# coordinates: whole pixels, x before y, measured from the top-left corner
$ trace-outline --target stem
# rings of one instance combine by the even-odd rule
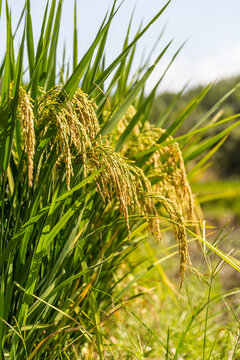
[[[205,324],[204,328],[204,332],[203,349],[203,360],[205,360],[205,356],[206,340],[207,326],[208,314],[209,310],[209,306],[207,304],[206,310]],[[207,303],[208,304],[209,304],[211,293],[213,278],[213,274],[211,274],[211,276],[210,280],[208,296]]]
[[[3,246],[3,242],[4,226],[4,205],[5,195],[6,179],[6,172],[3,173],[2,182],[2,203],[1,220],[1,229],[0,246],[0,251],[2,251]]]

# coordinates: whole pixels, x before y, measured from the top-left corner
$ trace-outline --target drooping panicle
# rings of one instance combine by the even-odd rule
[[[18,113],[18,117],[19,115],[22,130],[22,134],[24,143],[24,151],[26,152],[28,161],[28,177],[29,185],[32,186],[33,182],[33,166],[34,168],[33,159],[35,151],[35,121],[33,109],[33,102],[30,96],[22,86],[19,90]]]

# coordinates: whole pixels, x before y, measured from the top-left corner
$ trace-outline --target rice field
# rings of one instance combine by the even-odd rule
[[[80,58],[78,50],[78,21],[77,0],[74,7],[72,57],[66,60],[64,52],[60,63],[57,52],[62,8],[62,0],[48,1],[43,17],[39,37],[35,40],[31,12],[33,1],[27,0],[20,15],[17,29],[12,26],[11,11],[6,0],[4,13],[0,15],[6,19],[6,51],[0,67],[1,88],[0,113],[0,360],[41,359],[239,359],[239,292],[237,276],[230,288],[224,281],[227,269],[237,275],[240,270],[237,249],[231,249],[231,235],[226,227],[214,227],[205,219],[203,203],[220,200],[207,192],[207,185],[202,186],[198,179],[211,158],[228,136],[240,123],[239,114],[215,116],[227,97],[228,93],[209,109],[187,133],[177,136],[176,132],[214,85],[210,84],[190,100],[186,107],[175,119],[171,120],[172,103],[153,127],[148,120],[162,80],[181,48],[176,50],[173,58],[150,92],[146,90],[146,83],[173,43],[169,42],[150,65],[148,58],[133,72],[137,46],[143,36],[168,8],[170,1],[165,3],[151,20],[130,37],[132,19],[124,36],[122,50],[112,62],[106,63],[106,43],[120,4],[114,0],[88,50]],[[239,188],[231,185],[225,192],[226,198],[239,196]],[[21,31],[21,44],[15,44],[15,33]],[[218,129],[215,136],[208,131],[213,128]],[[218,183],[220,197],[224,197],[220,183]]]

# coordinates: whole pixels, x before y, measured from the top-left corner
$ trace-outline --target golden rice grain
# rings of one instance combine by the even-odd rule
[[[94,170],[104,167],[104,169],[96,179],[97,188],[104,201],[110,203],[118,201],[120,210],[125,219],[128,230],[130,233],[129,212],[147,217],[150,231],[160,240],[161,236],[159,224],[159,216],[155,202],[160,202],[167,212],[170,220],[173,225],[173,231],[179,244],[180,262],[180,274],[183,281],[187,267],[191,267],[183,216],[191,219],[193,215],[193,200],[191,190],[187,178],[182,154],[177,142],[164,146],[158,145],[157,149],[144,166],[148,169],[148,178],[143,170],[127,159],[140,151],[147,150],[156,144],[157,139],[163,134],[165,130],[152,128],[146,121],[143,131],[137,125],[130,139],[121,154],[116,152],[110,144],[110,138],[104,142],[98,135],[100,127],[95,111],[96,106],[81,89],[77,89],[71,101],[61,87],[55,87],[38,97],[37,121],[34,125],[33,102],[30,97],[22,87],[20,92],[18,109],[23,132],[24,146],[28,160],[28,168],[29,184],[32,185],[33,171],[33,161],[35,142],[35,125],[38,132],[39,140],[43,138],[49,130],[53,132],[48,148],[48,152],[56,151],[58,157],[56,165],[60,165],[63,160],[65,168],[67,188],[70,189],[70,183],[73,172],[72,160],[82,163],[84,177]],[[120,122],[117,129],[117,137],[122,133],[136,112],[134,107],[130,106],[125,115]]]
[[[33,176],[33,159],[35,151],[35,136],[34,123],[33,102],[31,98],[27,93],[23,87],[20,87],[19,92],[18,112],[20,120],[22,131],[24,142],[24,149],[27,155],[28,163],[28,175],[29,185],[32,186]]]

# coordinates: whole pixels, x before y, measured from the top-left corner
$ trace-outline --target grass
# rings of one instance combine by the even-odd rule
[[[119,286],[116,293],[121,292],[126,293],[120,304],[116,296],[112,299],[117,311],[102,324],[102,328],[104,335],[105,357],[113,359],[123,358],[128,359],[157,359],[174,358],[177,349],[179,353],[179,359],[213,359],[230,358],[237,359],[239,355],[239,341],[238,337],[239,325],[234,316],[239,313],[239,288],[226,289],[220,275],[226,270],[225,266],[219,273],[209,273],[203,258],[199,259],[199,252],[196,251],[195,263],[202,272],[206,271],[205,275],[200,279],[193,275],[187,278],[180,294],[176,285],[177,277],[177,272],[169,269],[175,269],[175,259],[177,252],[170,260],[169,255],[170,250],[165,247],[157,247],[154,242],[150,242],[151,246],[147,243],[141,245],[122,267],[121,275],[127,274]],[[85,347],[82,351],[87,358],[96,358],[93,347]],[[219,263],[218,259],[210,256],[208,264],[212,264],[213,270]],[[155,259],[161,260],[153,266]],[[146,251],[149,257],[146,261]]]
[[[138,254],[129,259],[129,276],[126,280],[125,287],[129,281],[133,283],[134,276],[138,279],[131,288],[129,298],[134,297],[134,301],[128,300],[126,309],[121,309],[116,317],[114,329],[111,333],[112,342],[110,346],[113,350],[115,358],[157,359],[174,358],[177,349],[180,358],[187,359],[210,359],[232,358],[237,359],[239,355],[238,333],[239,325],[229,307],[238,315],[239,307],[239,288],[228,290],[225,286],[220,274],[225,272],[225,267],[219,273],[209,272],[202,256],[200,260],[198,245],[195,249],[194,263],[205,275],[200,279],[193,275],[186,280],[183,290],[179,293],[176,284],[176,271],[171,271],[174,267],[174,256],[171,261],[167,258],[170,251],[165,248],[159,249],[152,243],[150,248],[147,244],[138,249]],[[142,265],[137,267],[132,274],[132,267],[137,262],[141,263],[141,259],[146,259],[146,250],[150,250],[149,255],[154,252],[154,256],[149,257],[146,267],[147,271],[140,278],[139,276],[142,272]],[[210,255],[208,264],[214,268],[219,262]],[[154,267],[150,267],[155,258],[162,259],[162,262]],[[131,342],[131,348],[125,346],[127,342]],[[144,323],[139,320],[144,318]],[[169,351],[168,358],[166,347]],[[110,323],[109,328],[113,329]],[[108,332],[108,325],[106,331]]]
[[[210,357],[208,337],[210,306],[215,301],[211,294],[216,271],[210,264],[207,246],[213,254],[239,271],[239,263],[235,255],[218,246],[219,238],[212,243],[207,240],[201,225],[201,216],[194,206],[191,188],[184,164],[191,166],[191,179],[195,177],[231,131],[239,124],[238,115],[216,121],[210,125],[204,126],[211,118],[211,109],[190,132],[175,140],[173,135],[213,85],[207,86],[174,121],[169,123],[166,114],[160,121],[165,129],[151,127],[148,120],[158,87],[172,62],[179,53],[179,49],[150,93],[146,93],[145,86],[147,80],[164,56],[172,42],[162,49],[153,64],[149,66],[148,58],[132,77],[131,70],[138,41],[167,8],[168,1],[150,22],[130,38],[131,20],[125,37],[122,51],[111,64],[105,64],[105,49],[107,37],[120,5],[114,2],[87,52],[79,59],[78,55],[77,16],[77,3],[74,8],[73,73],[68,73],[69,64],[64,57],[59,72],[57,55],[58,37],[61,20],[62,1],[51,1],[47,4],[37,45],[33,40],[33,28],[31,16],[31,1],[27,0],[19,21],[24,23],[21,43],[17,51],[11,21],[11,13],[6,0],[7,46],[0,73],[2,80],[0,111],[0,180],[1,188],[0,249],[0,359],[23,359],[138,358],[161,356],[172,360],[186,354],[186,342],[194,336],[193,325],[205,318],[205,327],[201,328],[201,346],[200,359]],[[180,317],[178,332],[175,323],[170,327],[171,317],[167,312],[164,316],[168,321],[161,334],[150,324],[145,323],[133,307],[147,299],[144,283],[141,291],[142,278],[146,282],[152,269],[159,277],[154,290],[147,287],[147,292],[164,303],[170,296],[177,308],[184,309],[184,317]],[[185,276],[192,267],[189,252],[190,238],[198,241],[208,266],[208,290],[206,299],[197,296],[191,305],[191,293],[198,285],[189,285],[188,298],[175,288],[162,264],[170,260],[170,267],[179,270],[178,285],[186,287]],[[175,243],[158,254],[157,246],[152,240],[161,240],[162,236]],[[130,319],[143,328],[137,335],[125,329]],[[209,127],[223,125],[227,126],[213,138],[206,133]],[[27,71],[30,81],[23,83],[24,51],[28,54]],[[214,106],[214,111],[222,104],[221,100]],[[114,325],[112,334],[109,324],[112,320]],[[218,301],[227,295],[217,295]],[[228,313],[234,315],[230,304]],[[179,315],[173,307],[171,314]],[[156,304],[155,312],[160,311]]]

